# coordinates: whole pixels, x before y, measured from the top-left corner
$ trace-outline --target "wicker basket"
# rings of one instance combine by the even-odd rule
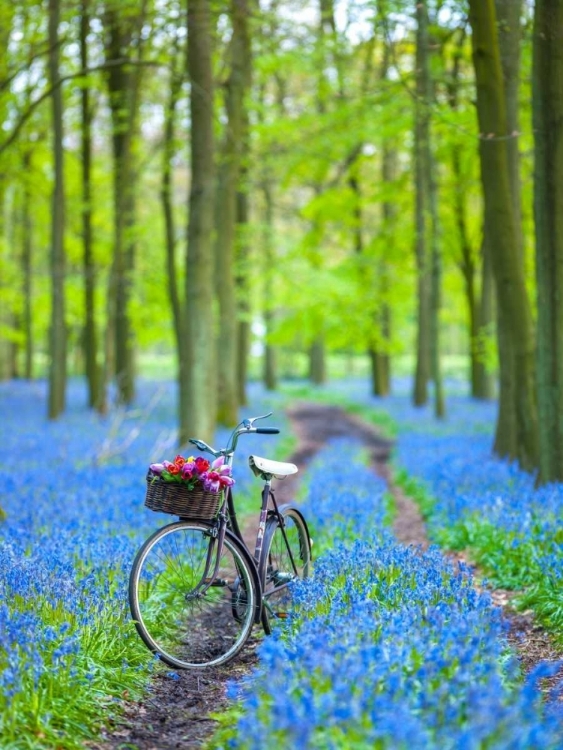
[[[207,491],[200,488],[191,490],[187,486],[177,483],[167,482],[150,472],[147,475],[147,489],[145,501],[145,506],[152,510],[172,514],[188,520],[209,520],[215,517],[219,509],[221,494]]]

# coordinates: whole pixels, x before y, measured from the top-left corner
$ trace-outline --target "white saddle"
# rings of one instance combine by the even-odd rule
[[[296,465],[292,463],[280,462],[260,457],[252,454],[249,458],[249,465],[254,474],[267,481],[272,478],[283,479],[288,476],[297,473],[298,469]]]

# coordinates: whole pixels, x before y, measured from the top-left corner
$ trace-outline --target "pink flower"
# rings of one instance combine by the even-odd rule
[[[203,485],[204,490],[211,492],[218,492],[220,488],[220,476],[217,472],[213,471],[209,471],[202,475],[201,478]]]
[[[194,473],[194,465],[192,464],[185,464],[182,468],[181,472],[183,480],[188,480],[192,478]]]

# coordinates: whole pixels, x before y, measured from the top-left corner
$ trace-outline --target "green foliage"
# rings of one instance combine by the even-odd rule
[[[432,497],[428,491],[420,481],[415,478],[410,476],[404,469],[399,469],[395,467],[393,473],[393,483],[399,487],[411,498],[416,502],[422,514],[423,518],[428,518],[432,513],[434,502]],[[456,545],[454,549],[459,547]]]
[[[513,603],[521,610],[532,609],[540,622],[550,630],[562,644],[561,631],[563,624],[563,591],[560,581],[545,575],[541,563],[541,554],[548,554],[551,545],[563,543],[563,533],[559,533],[560,539],[548,539],[542,544],[537,540],[543,538],[539,532],[542,526],[537,520],[538,532],[536,536],[528,536],[516,529],[508,531],[483,518],[481,514],[475,513],[448,527],[443,527],[433,532],[433,541],[445,549],[469,551],[471,558],[481,569],[490,585],[519,592]],[[416,502],[424,518],[429,519],[433,515],[435,500],[421,482],[410,476],[403,469],[394,469],[393,482]]]
[[[89,626],[83,627],[84,612],[79,615],[66,610],[62,604],[53,607],[47,600],[42,603],[35,598],[27,601],[22,597],[10,605],[21,612],[32,606],[51,632],[61,632],[47,644],[42,642],[42,657],[45,665],[51,661],[56,670],[42,670],[38,685],[31,662],[23,674],[22,690],[13,695],[7,691],[0,696],[0,711],[2,731],[2,746],[11,750],[23,750],[27,748],[59,748],[63,750],[78,750],[84,747],[84,739],[96,740],[100,727],[118,713],[120,701],[139,699],[144,691],[151,664],[147,665],[146,650],[138,638],[123,602],[112,599],[111,574],[107,584],[108,602],[101,612],[89,613]]]

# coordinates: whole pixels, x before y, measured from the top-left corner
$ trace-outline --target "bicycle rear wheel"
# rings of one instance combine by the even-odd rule
[[[257,602],[256,590],[250,566],[237,540],[228,535],[225,538],[218,571],[210,587],[202,593],[199,589],[209,581],[215,566],[217,542],[210,533],[212,527],[204,523],[179,521],[156,531],[141,547],[134,561],[129,582],[129,599],[131,611],[138,633],[147,646],[165,662],[177,668],[192,668],[219,665],[233,658],[240,650],[250,634],[255,617]],[[210,543],[215,546],[210,564],[206,566]],[[237,617],[232,616],[236,608]]]
[[[307,525],[300,511],[292,506],[286,505],[278,508],[283,520],[283,531],[277,518],[273,515],[267,523],[260,563],[263,602],[262,613],[262,623],[266,633],[270,633],[274,625],[290,618],[293,607],[291,585],[294,580],[307,578],[311,571],[311,546]]]

